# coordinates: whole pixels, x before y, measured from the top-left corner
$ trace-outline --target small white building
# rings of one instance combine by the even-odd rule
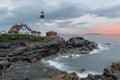
[[[13,33],[11,34],[17,33],[22,34],[26,34],[38,36],[40,35],[40,32],[31,30],[32,29],[25,24],[19,24],[21,25],[16,24],[12,26],[12,28],[7,32],[9,33]]]
[[[31,31],[31,35],[36,36],[40,36],[41,32],[33,30]]]
[[[7,34],[7,32],[5,31],[0,31],[0,34]]]

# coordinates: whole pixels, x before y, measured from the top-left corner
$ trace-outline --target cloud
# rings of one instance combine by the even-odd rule
[[[118,23],[120,20],[120,18],[117,18],[111,19],[107,17],[104,17],[103,15],[103,17],[92,14],[88,14],[84,15],[80,17],[73,18],[69,19],[55,20],[53,22],[49,22],[45,24],[50,27],[47,28],[52,28],[54,31],[54,27],[55,29],[56,27],[60,29],[66,29],[64,30],[69,29],[67,30],[71,29],[74,29],[75,28],[79,30],[86,30],[87,32],[87,29],[91,29],[98,28],[105,25],[105,24],[109,24],[109,25],[114,23]]]
[[[89,13],[95,14],[99,16],[102,16],[112,18],[116,18],[120,17],[120,5],[115,5],[117,6],[107,7],[109,8],[104,8],[92,11]]]
[[[3,0],[5,1],[0,1],[0,31],[3,30],[5,30],[11,27],[12,25],[16,24],[25,23],[32,27],[32,28],[37,29],[38,25],[36,25],[39,21],[39,17],[41,9],[42,10],[44,10],[46,16],[46,20],[47,30],[53,30],[53,29],[59,32],[79,32],[79,28],[80,29],[84,30],[80,32],[88,31],[93,28],[106,24],[110,24],[119,22],[120,20],[120,0],[112,1],[114,0],[75,0],[71,1],[67,0],[50,0],[52,1],[46,0],[34,0],[36,1],[31,0],[27,1],[28,0]],[[73,30],[75,31],[72,31]]]

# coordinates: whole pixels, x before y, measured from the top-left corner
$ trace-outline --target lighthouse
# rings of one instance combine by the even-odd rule
[[[46,36],[46,32],[45,25],[45,16],[43,11],[41,11],[40,16],[40,24],[39,31],[41,32],[41,36]]]

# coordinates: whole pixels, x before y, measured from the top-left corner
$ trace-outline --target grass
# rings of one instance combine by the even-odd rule
[[[45,42],[48,42],[52,40],[52,38],[51,37],[43,36],[36,36],[36,37],[41,39]]]
[[[49,37],[44,37],[44,41],[47,42],[51,41],[52,39]]]
[[[0,35],[0,40],[5,41],[3,42],[7,42],[14,41],[10,38],[16,38],[17,40],[21,39],[19,40],[26,40],[31,41],[29,40],[36,42],[37,41],[41,41],[39,40],[46,42],[48,42],[52,40],[52,38],[45,36],[47,37],[41,36],[34,36],[26,34],[21,34],[15,33],[17,34],[4,34]],[[32,39],[33,40],[30,39],[31,37]]]
[[[11,36],[20,37],[24,37],[22,38],[26,37],[24,38],[29,37],[32,35],[25,34],[21,34],[15,33],[17,34],[3,34],[3,36]]]

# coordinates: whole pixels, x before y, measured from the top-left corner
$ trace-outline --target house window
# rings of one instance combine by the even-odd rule
[[[15,28],[13,29],[11,30],[18,30]]]

